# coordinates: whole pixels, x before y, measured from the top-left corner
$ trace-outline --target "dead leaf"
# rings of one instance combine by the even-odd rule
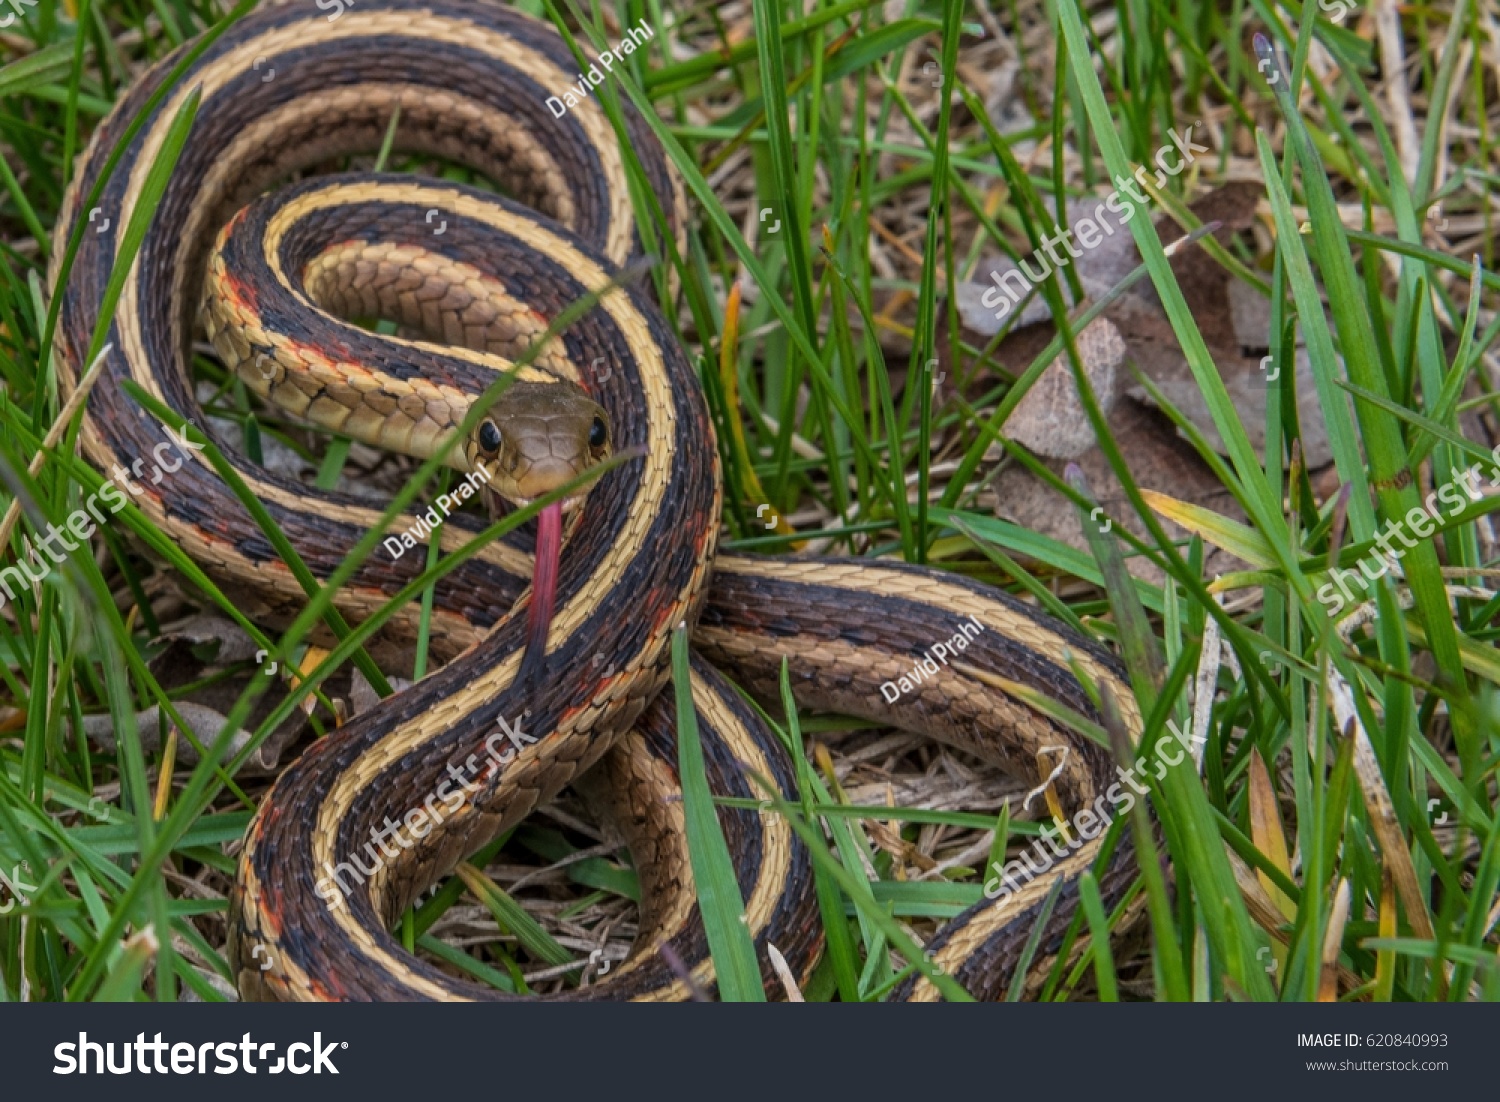
[[[381,698],[357,667],[352,670],[349,697],[349,718],[355,717],[376,706],[381,702]],[[397,677],[387,677],[388,682],[394,691],[399,692],[411,686],[415,682]]]
[[[1290,860],[1280,819],[1276,794],[1269,772],[1258,751],[1252,751],[1249,757],[1249,786],[1248,790],[1252,839],[1256,847],[1277,869],[1291,878]],[[1273,881],[1263,873],[1257,872],[1257,876],[1270,897],[1287,920],[1295,919],[1297,907]]]
[[[1066,350],[1046,368],[1008,418],[1004,426],[1006,436],[1022,444],[1032,451],[1051,458],[1071,459],[1096,445],[1097,440],[1080,398],[1068,356]],[[1124,357],[1125,345],[1114,325],[1105,318],[1099,318],[1075,336],[1081,363],[1103,413],[1107,416],[1114,403],[1116,369]]]
[[[1179,438],[1170,420],[1138,399],[1144,392],[1133,373],[1116,372],[1108,428],[1137,484],[1239,522],[1244,514],[1196,452]],[[1246,356],[1234,328],[1228,289],[1232,277],[1202,247],[1190,247],[1171,256],[1172,272],[1224,379],[1237,379],[1232,392],[1247,424],[1259,418],[1258,437],[1264,438],[1265,378],[1259,359]],[[1182,409],[1185,418],[1196,425],[1207,421],[1207,410],[1151,281],[1143,279],[1119,296],[1104,312],[1126,347],[1125,363],[1160,387],[1164,398]],[[1008,467],[992,483],[997,514],[1081,550],[1086,546],[1074,512],[1064,498],[1024,469]],[[1213,237],[1223,246],[1252,225],[1262,188],[1254,183],[1231,183],[1189,204],[1201,223],[1220,222]],[[1141,260],[1128,231],[1109,236],[1074,260],[1075,273],[1087,292],[1100,294],[1116,286]],[[1073,456],[1094,489],[1098,503],[1137,535],[1146,536],[1101,452],[1095,446]],[[1034,361],[1054,335],[1053,325],[1016,327],[997,348],[994,359],[1016,376]],[[1205,565],[1210,575],[1243,568],[1243,563],[1220,549],[1209,548]],[[1054,418],[1046,435],[1033,432],[1028,435],[1055,470],[1061,469],[1049,440],[1061,431]],[[1126,563],[1133,574],[1149,581],[1160,581],[1160,572],[1138,556],[1129,556]],[[1184,236],[1177,224],[1159,213],[1155,221],[1164,246]],[[961,315],[968,299],[970,306],[994,287],[988,282],[957,293]],[[1007,263],[992,262],[978,271],[986,282]],[[1069,207],[1078,222],[1091,213],[1087,203]],[[1169,521],[1164,528],[1174,539],[1186,534]],[[989,333],[996,332],[992,309],[988,310]],[[1027,443],[1007,425],[1006,434]],[[1031,320],[1024,309],[1020,320]]]
[[[1271,304],[1268,298],[1257,289],[1241,280],[1230,280],[1228,287],[1231,326],[1242,351],[1247,355],[1261,355],[1270,349],[1272,344],[1270,329],[1272,317]],[[1297,331],[1299,343],[1301,331],[1299,327]]]
[[[181,643],[192,649],[195,658],[210,664],[208,668],[217,668],[254,659],[259,646],[238,624],[226,618],[210,613],[202,613],[170,625],[164,625],[159,640],[168,644]]]
[[[210,708],[187,701],[175,701],[174,706],[197,741],[207,749],[219,736],[228,720],[226,716]],[[153,706],[136,714],[135,721],[142,749],[149,754],[161,749],[161,727],[171,728],[170,720],[163,724],[159,706]],[[83,716],[84,733],[106,752],[116,752],[118,748],[113,716],[106,713]],[[240,773],[265,774],[276,772],[280,753],[286,744],[273,735],[254,752],[241,769]],[[240,727],[229,740],[219,761],[227,762],[247,746],[252,738],[251,732]],[[197,749],[189,739],[182,739],[177,744],[176,757],[183,766],[195,766],[200,760]]]
[[[1267,404],[1270,387],[1266,363],[1243,357],[1216,356],[1216,364],[1244,430],[1258,456],[1264,461]],[[1172,349],[1154,358],[1155,368],[1143,371],[1163,395],[1200,433],[1208,444],[1221,455],[1229,454],[1209,413],[1205,399],[1184,358],[1175,349],[1175,336]],[[1297,349],[1294,375],[1299,424],[1305,464],[1315,472],[1332,462],[1333,457],[1307,351]],[[1154,399],[1143,385],[1127,389],[1128,397],[1154,407]]]
[[[1109,417],[1110,428],[1117,445],[1128,458],[1133,476],[1141,487],[1169,487],[1173,497],[1198,504],[1235,520],[1245,516],[1233,498],[1187,445],[1178,439],[1160,415],[1135,402],[1121,402]],[[991,482],[996,515],[1082,551],[1088,549],[1074,508],[1068,500],[1023,468],[1013,464],[1002,470]],[[1094,447],[1073,460],[1083,471],[1099,505],[1121,526],[1149,539],[1101,450]],[[1245,568],[1236,558],[1216,548],[1208,548],[1205,556],[1208,575]],[[1126,556],[1127,567],[1135,577],[1159,584],[1163,575],[1154,565],[1136,555]],[[1168,520],[1162,526],[1172,538],[1183,538],[1186,532]],[[1064,461],[1048,460],[1048,465],[1060,473]]]

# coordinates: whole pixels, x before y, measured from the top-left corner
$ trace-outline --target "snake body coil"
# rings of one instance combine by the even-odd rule
[[[114,230],[78,234],[82,205],[130,124],[186,54],[166,57],[124,95],[83,156],[57,228],[55,258],[80,235],[74,272],[58,287],[64,387],[76,387],[123,231],[175,115],[192,89],[201,95],[194,126],[120,298],[108,358],[88,404],[81,441],[101,471],[126,466],[163,440],[163,427],[121,388],[130,378],[189,420],[200,417],[185,361],[205,275],[212,290],[202,319],[225,361],[257,392],[338,432],[429,455],[473,399],[573,301],[609,291],[544,351],[538,366],[577,384],[607,415],[615,449],[638,453],[601,478],[579,508],[563,557],[542,680],[518,685],[531,559],[521,545],[497,540],[436,586],[433,645],[450,663],[317,743],[277,780],[245,836],[231,922],[231,956],[246,999],[502,999],[405,952],[389,927],[421,889],[580,777],[614,808],[642,876],[642,932],[630,960],[572,998],[685,998],[690,989],[659,952],[668,943],[704,987],[713,980],[685,847],[667,680],[671,629],[696,622],[693,689],[715,793],[759,799],[751,772],[796,792],[785,751],[703,658],[771,701],[786,657],[797,701],[927,733],[1033,777],[1041,748],[1070,748],[1053,786],[1065,809],[1094,802],[1113,774],[1109,755],[1016,698],[949,666],[890,706],[879,690],[968,617],[985,628],[964,653],[967,664],[1095,713],[1068,660],[1111,689],[1133,734],[1140,721],[1115,661],[1103,649],[997,591],[949,574],[887,562],[716,557],[721,497],[716,447],[693,369],[657,308],[641,291],[608,284],[639,247],[619,142],[595,98],[554,119],[544,99],[572,82],[575,60],[550,28],[489,2],[364,0],[332,21],[303,5],[269,5],[241,20],[190,62],[128,142],[100,197]],[[288,616],[306,600],[302,585],[200,454],[167,480],[141,487],[135,503],[216,578],[249,584]],[[1027,980],[1044,974],[1077,907],[1076,876],[1099,856],[1095,838],[997,907],[984,901],[949,923],[928,947],[930,959],[980,997],[1005,988],[1054,878],[1065,879]],[[803,975],[817,955],[819,923],[808,856],[779,815],[721,811],[764,974],[769,942]],[[328,578],[380,515],[359,500],[273,474],[222,448],[319,581]],[[314,179],[245,206],[273,183],[334,158],[377,150],[398,107],[395,149],[448,157],[505,184],[525,206],[436,180],[378,175]],[[344,614],[363,619],[421,571],[422,554],[366,560],[335,598]],[[673,237],[685,232],[683,193],[647,126],[627,109],[627,135]],[[1100,874],[1106,904],[1119,903],[1130,878],[1128,843]],[[426,339],[383,338],[341,319],[375,314],[406,324]],[[476,529],[461,513],[440,530],[444,551],[457,549]],[[930,980],[914,975],[895,997],[935,999]],[[495,740],[520,722],[530,739],[511,747]],[[390,625],[414,633],[415,608]]]

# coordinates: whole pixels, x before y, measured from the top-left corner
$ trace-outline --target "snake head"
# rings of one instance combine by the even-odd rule
[[[611,454],[610,422],[606,411],[575,385],[565,382],[548,383],[516,381],[505,391],[467,440],[465,450],[471,468],[490,471],[489,489],[520,507],[570,482]],[[563,499],[563,510],[570,510],[583,500],[585,490]]]
[[[570,482],[609,456],[612,444],[608,414],[573,383],[516,381],[500,396],[464,446],[471,469],[489,471],[488,490],[522,507]],[[581,490],[547,506],[538,514],[532,592],[528,610],[525,658],[517,675],[518,683],[530,684],[540,677],[556,600],[563,513],[582,501],[587,491]]]

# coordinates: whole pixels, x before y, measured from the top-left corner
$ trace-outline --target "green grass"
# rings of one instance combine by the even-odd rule
[[[1457,1000],[1500,998],[1496,613],[1491,496],[1468,505],[1403,559],[1407,583],[1371,585],[1378,616],[1343,635],[1316,596],[1332,566],[1355,567],[1383,528],[1491,451],[1473,415],[1496,416],[1492,347],[1500,327],[1491,192],[1496,183],[1494,50],[1473,0],[1402,11],[1413,110],[1451,103],[1448,126],[1418,114],[1409,148],[1387,90],[1374,84],[1372,22],[1362,8],[1335,25],[1317,6],[1153,0],[962,5],[951,0],[750,5],[736,24],[711,5],[522,3],[594,48],[643,17],[661,32],[604,92],[644,109],[687,184],[696,228],[678,256],[640,194],[644,231],[682,279],[672,322],[700,366],[726,469],[725,546],[774,554],[815,532],[831,553],[892,556],[960,571],[1030,599],[1119,650],[1147,724],[1144,748],[1192,720],[1195,681],[1211,688],[1201,772],[1189,760],[1152,785],[1172,876],[1142,875],[1147,948],[1123,940],[1092,879],[1043,998]],[[239,769],[306,697],[320,733],[351,669],[389,689],[370,646],[381,623],[474,550],[438,560],[372,621],[344,624],[330,600],[354,566],[320,585],[307,574],[308,607],[276,640],[131,505],[80,554],[0,612],[0,874],[22,865],[26,899],[0,915],[0,999],[43,1000],[224,998],[224,915],[237,841],[265,782]],[[1151,202],[1194,228],[1186,203],[1247,170],[1263,180],[1261,232],[1203,248],[1230,278],[1269,292],[1276,363],[1304,344],[1336,475],[1307,471],[1289,370],[1269,385],[1264,453],[1258,452],[1149,218],[1129,222],[1143,263],[1123,283],[1149,279],[1225,451],[1211,452],[1190,420],[1168,408],[1235,511],[1176,510],[1185,538],[1152,508],[1175,487],[1132,474],[1142,468],[1086,385],[1082,405],[1124,498],[1111,534],[1096,532],[1088,483],[999,435],[1026,392],[1058,355],[1085,381],[1076,336],[1110,300],[1074,309],[1078,272],[1065,266],[1038,289],[1061,322],[1042,353],[1020,363],[1004,341],[964,330],[948,287],[969,277],[981,254],[1027,255],[1050,228],[1168,142],[1167,131],[1209,118],[1214,148]],[[60,411],[45,283],[51,228],[80,146],[137,70],[231,14],[226,4],[182,0],[41,1],[0,38],[0,506],[21,505],[0,565],[98,488],[101,480],[75,452],[76,419],[43,449]],[[798,798],[775,804],[812,848],[826,951],[806,997],[877,1000],[917,968],[955,1000],[966,994],[920,955],[935,926],[978,897],[982,866],[1036,834],[1019,806],[896,810],[845,793],[878,733],[797,712],[771,715],[797,753]],[[402,920],[405,944],[506,990],[532,990],[525,977],[587,957],[583,944],[633,915],[639,891],[626,855],[601,852],[571,806],[556,823],[536,819],[487,847]],[[161,619],[184,611],[173,594],[242,628],[275,661],[303,664],[303,687],[270,707],[250,669],[192,766],[137,729],[136,716],[154,703],[184,733],[178,704],[197,680],[160,677]],[[685,799],[710,942],[732,997],[761,996],[693,737],[682,744]],[[252,458],[274,443],[297,451],[325,485],[357,468],[358,451],[258,409],[218,365],[199,359],[218,424],[240,427]],[[1068,544],[993,515],[995,457],[1044,481],[1081,523]],[[192,120],[191,98],[152,172],[126,247],[137,245]],[[1036,121],[1010,130],[984,115],[1002,58],[1019,60],[1010,97]],[[429,491],[438,464],[376,468],[394,511]],[[1434,207],[1463,224],[1461,256],[1433,248]],[[1211,544],[1234,549],[1250,569],[1215,579],[1203,566]],[[930,878],[903,853],[952,854],[982,855]],[[112,715],[117,749],[89,744],[85,716]],[[933,760],[907,749],[888,768],[915,785]],[[495,936],[468,950],[444,937],[482,920]],[[211,765],[242,725],[253,737],[221,768]],[[1144,812],[1115,830],[1151,844]],[[323,623],[339,642],[311,652],[306,637]],[[961,390],[929,385],[939,361]],[[515,870],[559,864],[535,885]],[[758,508],[795,522],[767,532]],[[745,305],[725,313],[736,282]]]

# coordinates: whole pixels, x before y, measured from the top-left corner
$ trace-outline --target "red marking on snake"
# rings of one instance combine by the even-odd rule
[[[252,284],[225,269],[221,269],[221,284],[224,295],[232,301],[237,309],[244,313],[258,316],[260,312],[257,288]]]

